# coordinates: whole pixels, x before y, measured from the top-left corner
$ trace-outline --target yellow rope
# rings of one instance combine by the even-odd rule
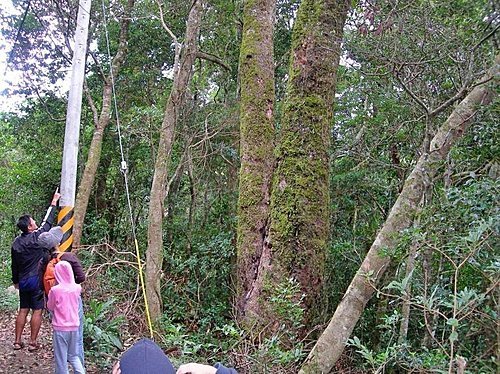
[[[136,249],[136,254],[138,265],[139,271],[139,275],[142,291],[145,303],[145,308],[148,325],[151,339],[153,339],[153,329],[150,315],[145,286],[143,270],[142,269],[142,263],[140,259],[140,256],[138,242],[136,238],[134,238],[135,245]]]
[[[148,325],[151,339],[153,339],[154,332],[151,320],[144,279],[143,269],[140,254],[133,217],[128,184],[127,171],[127,164],[124,158],[123,148],[120,128],[120,124],[116,97],[114,75],[110,50],[109,39],[107,24],[105,5],[104,0],[102,1],[103,21],[105,33],[107,49],[109,65],[110,65],[110,73],[115,114],[116,118],[119,143],[120,147],[121,161],[121,171],[124,176],[125,187],[132,231],[136,250],[136,256],[139,272],[140,283],[143,295],[146,315]]]

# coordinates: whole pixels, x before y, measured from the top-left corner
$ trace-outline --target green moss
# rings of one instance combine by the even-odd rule
[[[272,246],[272,272],[264,276],[264,289],[261,300],[262,308],[269,308],[270,319],[278,313],[269,304],[269,299],[276,295],[276,287],[292,276],[300,282],[297,298],[303,293],[308,295],[304,303],[305,307],[312,305],[322,276],[329,230],[329,170],[330,128],[333,115],[333,102],[336,71],[340,50],[333,37],[335,33],[341,33],[346,14],[339,11],[343,2],[326,0],[322,1],[304,0],[300,6],[294,26],[288,84],[281,126],[279,145],[275,151],[277,162],[273,183],[270,212],[270,238]],[[259,108],[269,105],[262,96],[273,88],[258,81],[258,66],[251,52],[255,45],[248,43],[243,45],[240,57],[242,78],[242,108],[258,103]],[[265,115],[257,110],[243,113],[241,119],[242,147],[258,147],[262,145],[253,141],[266,134],[269,129],[252,127],[256,120],[265,123]],[[262,192],[258,190],[254,176],[242,174],[240,188],[240,208],[245,209],[245,222],[250,222],[248,214],[251,206]],[[267,149],[260,148],[253,153],[255,162],[266,159]],[[259,90],[260,100],[251,101]],[[244,166],[248,160],[242,160],[242,172],[250,163]],[[240,235],[246,234],[241,230]]]
[[[328,2],[317,2],[306,0],[301,4],[294,29],[288,87],[282,123],[281,137],[276,153],[278,161],[271,199],[271,225],[270,234],[273,247],[273,265],[283,271],[282,277],[289,277],[292,273],[302,279],[320,279],[323,271],[329,228],[329,166],[330,128],[333,115],[332,107],[335,79],[335,59],[338,59],[338,51],[324,56],[317,45],[331,45],[322,41],[325,22],[329,22],[332,29],[332,22],[324,16],[331,13],[326,7]],[[317,285],[301,284],[302,291],[310,295],[306,304],[312,304]]]
[[[272,28],[263,23],[271,18],[265,18],[260,10],[262,6],[260,1],[246,1],[244,11],[244,21],[243,37],[240,52],[240,69],[239,73],[241,89],[240,108],[240,142],[241,162],[239,186],[237,244],[239,273],[248,278],[248,266],[254,266],[258,258],[257,247],[262,246],[262,229],[268,219],[268,204],[266,200],[270,193],[270,184],[274,162],[274,80],[274,72]],[[261,317],[247,314],[242,323],[249,329],[253,324],[258,322]],[[243,297],[242,290],[247,290],[254,285],[246,284],[238,284],[239,297]],[[239,279],[239,282],[253,282],[253,279]]]

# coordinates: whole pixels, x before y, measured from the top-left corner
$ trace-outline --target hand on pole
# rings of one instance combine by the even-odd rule
[[[51,205],[57,205],[57,203],[59,200],[61,196],[62,195],[58,192],[58,188],[56,188],[56,190],[53,196],[52,200]]]

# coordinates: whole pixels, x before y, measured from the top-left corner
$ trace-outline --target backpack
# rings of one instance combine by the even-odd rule
[[[55,265],[59,262],[61,257],[64,253],[65,252],[60,252],[62,253],[58,253],[56,257],[51,258],[47,265],[46,269],[43,275],[43,287],[46,295],[49,295],[48,294],[50,290],[56,283],[55,275],[54,273],[54,269]]]

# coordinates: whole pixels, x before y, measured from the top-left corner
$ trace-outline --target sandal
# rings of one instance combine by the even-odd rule
[[[41,346],[37,343],[29,343],[28,346],[28,352],[33,352],[37,351],[40,347]]]
[[[19,350],[24,348],[25,346],[26,345],[22,342],[18,343],[17,342],[13,343],[13,349],[15,350]]]

